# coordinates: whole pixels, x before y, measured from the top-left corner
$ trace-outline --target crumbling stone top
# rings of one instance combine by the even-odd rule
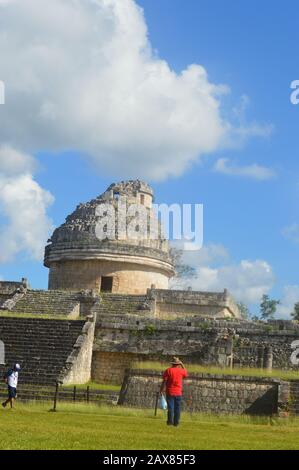
[[[67,216],[65,222],[54,231],[45,250],[45,265],[49,266],[52,260],[56,260],[71,256],[74,259],[84,256],[84,252],[90,259],[93,257],[98,258],[105,254],[144,257],[160,261],[167,264],[171,272],[173,269],[171,259],[169,255],[169,249],[168,242],[162,234],[159,228],[156,239],[124,238],[119,237],[117,229],[118,217],[118,196],[127,196],[127,204],[140,203],[139,194],[144,193],[145,197],[153,198],[153,190],[147,183],[137,180],[130,180],[111,184],[106,191],[94,199],[85,203],[82,203],[77,206],[74,212]],[[115,239],[108,238],[101,240],[96,235],[96,227],[99,220],[99,215],[97,215],[97,207],[102,204],[110,204],[115,210],[115,218],[116,224]],[[152,217],[155,217],[150,205],[145,205],[148,216],[147,224],[149,224]],[[129,223],[132,219],[128,216],[125,223]]]
[[[107,192],[110,191],[118,192],[119,194],[128,195],[135,195],[138,193],[145,193],[150,195],[153,196],[153,189],[145,182],[141,181],[137,179],[138,180],[134,180],[122,181],[118,183],[114,183],[112,184],[108,187]]]

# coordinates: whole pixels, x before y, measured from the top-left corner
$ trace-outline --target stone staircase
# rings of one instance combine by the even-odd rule
[[[71,318],[75,318],[79,316],[79,310],[80,306],[79,293],[73,292],[54,290],[27,290],[27,292],[23,298],[18,301],[12,311],[18,313],[24,313],[38,315],[44,314],[49,315],[62,315]]]
[[[80,320],[69,321],[65,320],[52,320],[38,318],[34,319],[27,318],[7,317],[0,317],[0,340],[4,342],[5,348],[5,358],[6,366],[0,365],[0,374],[3,376],[4,371],[14,363],[19,362],[23,368],[20,374],[20,383],[45,384],[54,384],[65,364],[82,329],[85,322]]]
[[[101,301],[94,307],[94,311],[97,313],[98,319],[105,315],[131,314],[142,315],[150,315],[150,301],[146,295],[133,295],[111,294],[101,294]]]
[[[299,415],[299,380],[293,380],[291,381],[290,382],[290,401],[289,410],[292,415]]]
[[[12,298],[13,294],[0,294],[0,309],[6,301]]]

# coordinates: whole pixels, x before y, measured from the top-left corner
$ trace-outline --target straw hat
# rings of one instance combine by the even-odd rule
[[[172,361],[171,362],[172,365],[180,365],[181,363],[180,359],[176,357],[173,357]]]

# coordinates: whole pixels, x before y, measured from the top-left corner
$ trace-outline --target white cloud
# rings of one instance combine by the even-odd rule
[[[194,289],[207,290],[222,290],[226,288],[230,291],[237,300],[247,303],[256,303],[260,301],[262,295],[270,291],[273,286],[274,280],[274,276],[271,268],[269,264],[262,260],[242,260],[239,264],[235,264],[213,268],[203,266],[198,268],[197,273],[197,277],[193,282]]]
[[[293,310],[295,303],[299,302],[299,285],[288,285],[284,287],[283,294],[281,301],[277,308],[277,311],[275,316],[278,318],[291,319],[291,315],[290,315],[293,311]]]
[[[220,95],[228,91],[226,86],[216,86],[209,81],[206,70],[200,65],[192,64],[180,73],[173,71],[166,61],[159,59],[151,48],[142,11],[133,0],[5,0],[0,2],[0,40],[1,78],[6,84],[6,104],[0,108],[0,139],[30,154],[40,150],[56,151],[74,149],[81,152],[103,171],[124,176],[140,176],[158,180],[181,173],[202,154],[212,152],[229,142],[244,140],[253,135],[264,135],[264,126],[250,125],[233,126],[222,118]]]
[[[31,258],[41,260],[45,243],[52,228],[52,224],[46,213],[46,209],[54,200],[53,196],[36,182],[31,172],[35,167],[34,159],[28,155],[23,154],[8,146],[2,146],[0,149],[0,214],[2,218],[0,226],[0,263],[8,262],[13,260],[18,253],[25,251]]]
[[[227,249],[223,245],[211,243],[206,245],[199,249],[194,243],[184,242],[181,247],[184,251],[183,256],[184,262],[189,265],[196,266],[205,265],[203,266],[212,265],[221,262],[225,262],[229,260],[229,254]]]
[[[7,145],[2,145],[0,148],[0,172],[9,175],[18,174],[26,172],[32,173],[36,168],[36,162],[32,156],[22,153],[11,147]]]
[[[238,146],[247,139],[253,136],[256,137],[269,138],[273,133],[275,127],[271,124],[262,124],[256,122],[248,124],[244,124],[233,129],[231,134],[235,142],[231,142],[232,147]]]
[[[237,301],[241,301],[249,304],[254,303],[259,303],[263,294],[267,294],[273,286],[274,282],[274,275],[271,266],[265,260],[242,260],[238,263],[235,263],[230,259],[228,251],[221,245],[211,244],[204,247],[196,253],[185,251],[183,255],[183,262],[195,268],[196,272],[196,277],[182,280],[181,283],[175,282],[175,288],[185,288],[190,285],[194,290],[205,291],[223,291],[224,287],[228,289]]]
[[[299,224],[294,223],[294,224],[284,228],[282,232],[285,237],[295,242],[295,243],[299,243]]]
[[[241,167],[230,164],[230,159],[226,158],[221,158],[216,161],[214,167],[214,171],[228,175],[235,176],[246,177],[258,180],[266,180],[274,178],[276,175],[272,169],[258,165],[259,164],[253,164],[246,166]]]

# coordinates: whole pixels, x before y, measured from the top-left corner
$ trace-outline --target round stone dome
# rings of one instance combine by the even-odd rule
[[[169,279],[174,273],[172,262],[169,255],[168,241],[163,237],[159,224],[152,209],[153,191],[149,185],[139,180],[130,180],[110,185],[106,191],[96,198],[86,203],[78,205],[74,212],[67,217],[65,223],[55,230],[45,249],[44,265],[50,269],[49,276],[49,289],[67,289],[71,290],[92,289],[117,293],[131,293],[142,294],[154,284],[158,288],[167,288]],[[150,227],[156,229],[150,232]]]

